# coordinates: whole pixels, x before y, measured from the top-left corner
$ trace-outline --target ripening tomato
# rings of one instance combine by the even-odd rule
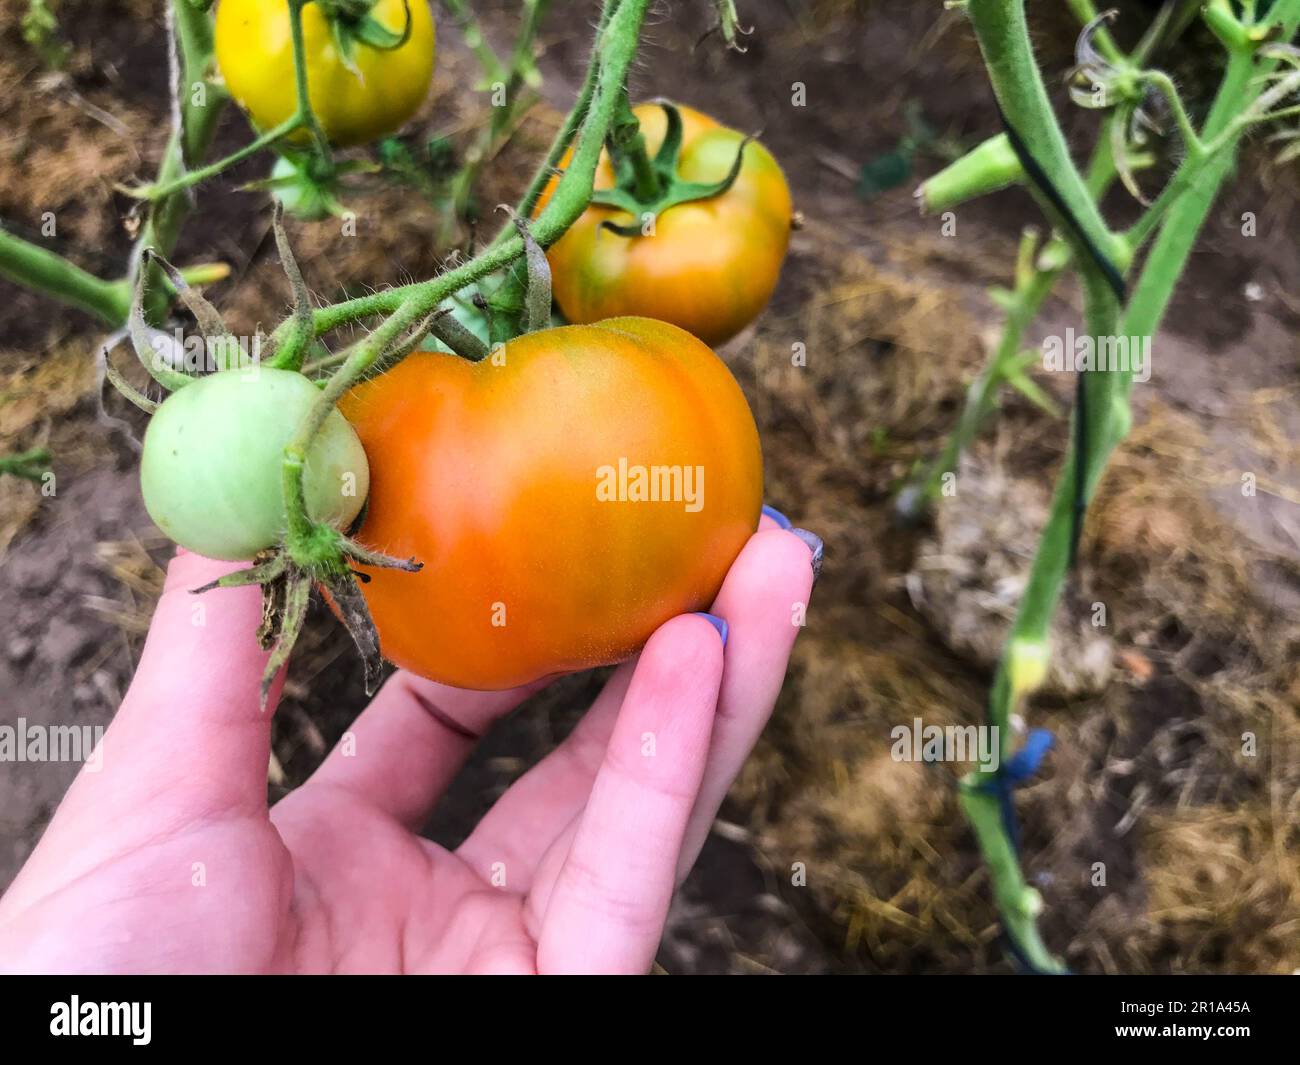
[[[283,450],[320,394],[320,390],[299,372],[261,367],[230,369],[201,378],[171,394],[155,411],[146,430],[141,463],[141,486],[146,509],[157,526],[176,543],[207,557],[232,561],[253,559],[258,552],[279,542],[287,528],[281,481]],[[333,410],[314,439],[307,456],[303,485],[308,516],[344,529],[357,517],[370,485],[367,457],[354,430],[338,412]]]
[[[548,252],[555,299],[568,321],[587,324],[608,317],[633,314],[656,318],[681,326],[713,346],[732,338],[759,315],[773,293],[788,245],[793,205],[786,179],[772,155],[757,142],[747,144],[740,172],[731,188],[714,198],[677,204],[653,220],[653,235],[625,237],[601,227],[604,221],[642,226],[642,220],[613,207],[592,205]],[[684,126],[678,172],[683,181],[709,183],[721,181],[729,172],[744,136],[689,108],[677,106]],[[651,157],[662,143],[668,119],[657,103],[634,107]],[[603,154],[594,185],[599,190],[613,187],[616,179],[607,154]],[[554,186],[554,181],[536,210],[541,210]]]
[[[364,143],[395,131],[414,114],[428,93],[435,59],[435,28],[427,0],[378,0],[369,13],[383,26],[400,34],[409,8],[411,21],[410,36],[398,49],[382,50],[357,41],[353,50],[354,72],[343,62],[325,11],[319,3],[308,4],[302,12],[309,101],[329,142],[339,148]],[[215,21],[215,49],[219,69],[232,95],[260,130],[270,130],[293,116],[297,104],[288,0],[220,0]],[[306,133],[300,131],[291,138],[297,144],[307,143]]]
[[[386,658],[423,676],[460,687],[493,690],[625,659],[671,616],[707,608],[760,517],[762,468],[759,438],[746,400],[724,363],[702,342],[672,325],[640,318],[619,318],[591,326],[566,326],[523,335],[476,364],[450,354],[416,352],[388,372],[351,390],[339,404],[374,460],[369,503],[357,539],[374,550],[424,562],[419,574],[373,569],[363,589]]]

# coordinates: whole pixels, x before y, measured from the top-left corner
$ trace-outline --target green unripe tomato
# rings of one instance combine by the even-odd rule
[[[250,560],[282,539],[287,524],[281,486],[283,449],[321,392],[301,373],[255,366],[218,372],[177,390],[157,408],[146,431],[141,466],[141,484],[146,509],[157,526],[178,544],[204,556],[224,560]],[[316,436],[308,454],[304,478],[307,513],[312,519],[346,528],[358,515],[369,490],[368,460],[356,432],[338,411],[332,411]]]
[[[331,214],[336,202],[329,187],[318,183],[307,173],[288,158],[280,157],[274,165],[269,180],[272,194],[288,214],[301,220],[316,221],[326,218]]]

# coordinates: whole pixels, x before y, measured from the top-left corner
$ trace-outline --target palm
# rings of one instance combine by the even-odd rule
[[[333,751],[310,781],[268,811],[264,799],[270,716],[256,710],[256,681],[265,660],[257,654],[231,655],[257,623],[258,597],[250,588],[205,593],[205,626],[191,626],[192,589],[220,572],[209,561],[185,554],[174,561],[135,682],[104,741],[102,772],[81,773],[38,849],[0,903],[0,966],[21,971],[490,972],[645,971],[654,955],[673,889],[693,862],[719,804],[772,708],[795,634],[790,605],[806,601],[812,580],[806,546],[771,529],[756,534],[733,568],[713,610],[731,623],[725,656],[714,628],[701,618],[681,616],[659,629],[638,659],[619,668],[566,742],[513,785],[454,854],[416,834],[482,732],[529,694],[528,690],[473,694],[397,673],[350,730],[350,745]]]

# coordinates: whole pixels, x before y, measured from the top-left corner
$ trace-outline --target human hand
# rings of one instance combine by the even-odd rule
[[[400,671],[394,674],[309,781],[271,808],[265,802],[272,715],[258,710],[258,683],[267,658],[249,637],[260,621],[260,596],[254,587],[189,593],[235,567],[180,551],[171,564],[136,676],[104,740],[101,769],[81,771],[36,850],[0,902],[0,969],[24,972],[647,972],[654,958],[674,889],[693,865],[722,800],[771,713],[811,587],[821,550],[766,517],[728,573],[712,611],[726,626],[689,614],[663,624],[636,658],[618,667],[570,737],[510,787],[456,852],[437,846],[416,834],[482,733],[540,686],[492,693],[455,690]],[[203,604],[204,626],[191,623],[196,603]]]

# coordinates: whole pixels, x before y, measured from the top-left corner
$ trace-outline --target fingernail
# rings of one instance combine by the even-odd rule
[[[821,538],[814,533],[802,528],[793,528],[789,530],[804,543],[811,552],[811,563],[814,582],[819,578],[824,555],[824,544]]]
[[[770,518],[778,524],[782,529],[789,530],[793,527],[791,520],[778,510],[768,505],[764,504],[762,507],[762,513]]]
[[[726,620],[720,617],[704,612],[697,612],[696,616],[703,618],[711,624],[719,634],[724,649],[727,642],[729,628]]]

